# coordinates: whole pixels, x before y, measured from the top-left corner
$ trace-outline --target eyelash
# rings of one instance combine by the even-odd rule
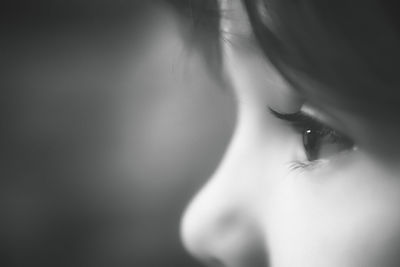
[[[289,163],[289,170],[314,169],[329,161],[330,154],[334,154],[352,149],[354,149],[354,143],[351,139],[317,120],[304,113],[301,111],[295,113],[287,114],[280,113],[270,108],[269,109],[272,115],[277,118],[288,122],[294,129],[298,133],[302,135],[303,140],[302,140],[304,149],[307,156],[307,160],[301,161],[297,160]],[[328,158],[321,155],[324,145],[328,144],[336,146],[333,152],[329,152]]]
[[[323,160],[307,161],[293,160],[288,163],[288,169],[292,172],[296,171],[311,170],[321,167],[322,165],[323,164],[328,162],[327,160]]]

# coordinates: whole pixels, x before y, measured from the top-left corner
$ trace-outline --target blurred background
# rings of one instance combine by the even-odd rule
[[[210,17],[205,32],[192,31],[197,22],[188,7],[188,1],[129,1],[59,1],[44,1],[32,3],[28,1],[10,2],[1,11],[1,130],[1,167],[2,175],[0,191],[0,266],[135,266],[139,267],[174,266],[200,266],[184,252],[179,239],[179,225],[180,217],[189,200],[213,172],[223,154],[233,130],[235,114],[233,97],[218,77],[217,48],[201,49],[214,37],[206,32],[217,21]]]

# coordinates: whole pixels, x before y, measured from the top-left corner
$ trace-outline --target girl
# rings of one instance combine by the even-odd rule
[[[223,70],[231,85],[237,100],[237,126],[229,148],[219,168],[189,206],[183,218],[182,227],[183,242],[189,252],[210,266],[337,267],[384,267],[400,265],[400,176],[399,122],[397,117],[400,108],[399,79],[400,45],[400,22],[395,1],[359,0],[351,1],[301,0],[220,0],[221,16],[220,26]]]

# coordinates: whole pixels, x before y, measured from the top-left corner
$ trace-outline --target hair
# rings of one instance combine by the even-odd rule
[[[393,113],[397,115],[400,109],[400,10],[395,1],[361,0],[257,0],[243,0],[255,35],[262,47],[265,54],[275,67],[289,82],[295,88],[314,100],[341,106],[344,108],[371,118]],[[398,120],[395,116],[391,116],[390,120]]]

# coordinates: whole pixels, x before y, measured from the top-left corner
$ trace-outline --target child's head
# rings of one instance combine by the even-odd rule
[[[397,114],[400,110],[398,63],[400,59],[398,47],[400,38],[395,4],[384,1],[248,1],[221,1],[221,42],[224,67],[237,99],[238,119],[235,134],[220,167],[189,207],[184,217],[182,229],[184,243],[190,252],[203,261],[224,266],[308,266],[344,266],[348,267],[397,266],[400,262],[400,214],[397,207],[400,202],[399,130]]]

